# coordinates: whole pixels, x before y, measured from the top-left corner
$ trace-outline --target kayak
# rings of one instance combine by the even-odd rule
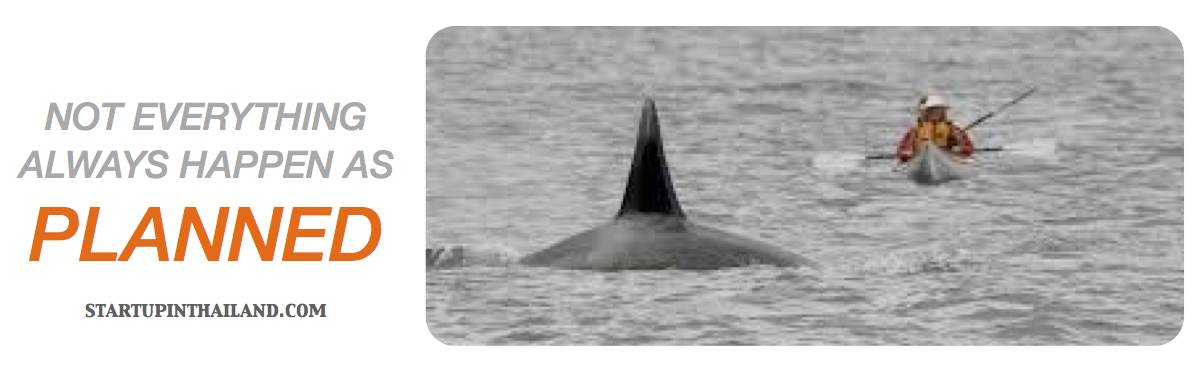
[[[956,157],[952,154],[944,151],[930,142],[924,142],[916,155],[907,162],[904,167],[910,179],[920,184],[938,184],[962,178],[967,174],[967,161]]]

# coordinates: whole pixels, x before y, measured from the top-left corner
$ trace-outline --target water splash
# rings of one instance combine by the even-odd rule
[[[456,246],[425,248],[426,265],[429,270],[436,269],[452,268],[476,266],[508,266],[516,264],[519,258],[518,252],[506,246],[490,244],[490,245]]]

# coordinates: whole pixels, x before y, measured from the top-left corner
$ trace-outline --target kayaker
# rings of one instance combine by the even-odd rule
[[[908,130],[900,142],[898,149],[897,156],[900,162],[906,162],[916,155],[920,146],[919,142],[931,141],[945,151],[954,153],[962,157],[971,157],[974,149],[969,135],[957,126],[947,116],[948,105],[944,97],[937,95],[929,95],[921,98],[919,102],[919,116],[915,125]]]

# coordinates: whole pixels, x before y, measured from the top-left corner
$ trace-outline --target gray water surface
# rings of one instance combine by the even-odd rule
[[[435,35],[427,52],[427,245],[521,256],[609,220],[618,209],[633,147],[640,104],[648,94],[657,100],[668,159],[680,202],[693,221],[782,245],[822,264],[822,270],[759,267],[710,271],[589,272],[484,264],[427,271],[427,322],[434,335],[445,343],[459,344],[1162,344],[1179,332],[1183,313],[1183,82],[1181,45],[1171,33],[1161,28],[449,28]],[[929,89],[949,96],[954,119],[967,122],[1032,85],[1039,86],[1034,96],[974,131],[978,146],[1049,145],[1055,149],[980,155],[975,177],[939,186],[916,186],[886,163],[830,168],[818,164],[820,157],[890,151],[910,121],[917,97]]]

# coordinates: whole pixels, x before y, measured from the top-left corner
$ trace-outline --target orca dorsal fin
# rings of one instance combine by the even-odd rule
[[[653,213],[685,217],[674,191],[663,148],[663,142],[654,101],[647,97],[643,106],[634,156],[629,174],[622,205],[616,217],[637,213]]]

